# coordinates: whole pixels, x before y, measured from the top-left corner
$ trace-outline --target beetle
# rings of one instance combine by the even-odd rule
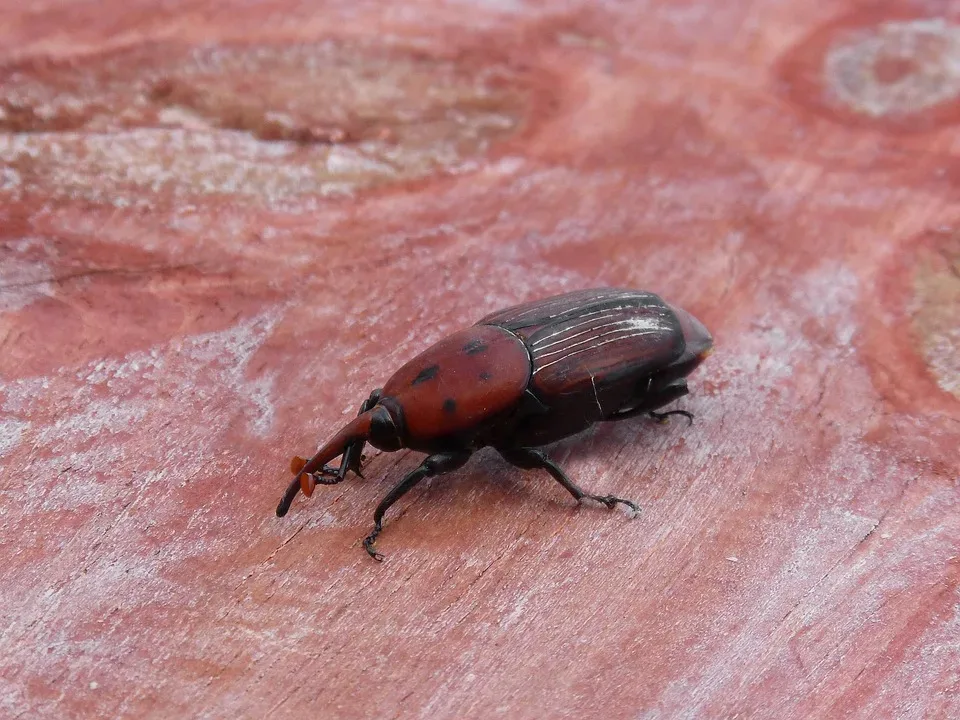
[[[579,502],[589,498],[612,508],[621,503],[636,512],[640,509],[632,501],[611,495],[594,495],[580,488],[538,448],[578,433],[599,421],[618,421],[644,414],[663,422],[669,415],[682,415],[692,422],[692,414],[682,410],[658,413],[659,409],[689,393],[686,378],[713,349],[713,337],[699,320],[653,293],[628,289],[602,288],[572,292],[522,304],[490,314],[471,327],[451,334],[405,364],[364,402],[357,417],[341,429],[308,460],[295,456],[290,466],[294,476],[275,513],[283,518],[299,491],[309,498],[317,486],[341,483],[350,470],[361,477],[361,458],[366,442],[385,452],[409,448],[429,455],[388,492],[374,511],[374,527],[362,545],[376,561],[384,557],[374,549],[387,510],[423,479],[460,469],[478,449],[491,445],[509,463],[521,469],[544,469]],[[326,465],[340,456],[339,468]]]

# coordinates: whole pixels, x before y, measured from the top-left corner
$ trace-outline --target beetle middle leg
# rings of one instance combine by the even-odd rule
[[[497,450],[505,460],[513,465],[522,469],[544,469],[559,483],[579,502],[586,498],[602,503],[612,510],[618,504],[624,504],[636,513],[640,511],[639,507],[631,501],[611,495],[601,496],[586,492],[570,480],[559,466],[552,462],[543,452],[529,448],[498,448]]]
[[[467,451],[455,451],[444,453],[438,453],[425,458],[421,465],[409,473],[385,496],[376,509],[374,515],[374,530],[363,540],[363,546],[371,557],[378,561],[382,561],[384,557],[374,549],[374,545],[378,536],[382,530],[382,522],[385,512],[398,500],[420,482],[424,478],[449,472],[462,467],[470,457],[471,453]]]

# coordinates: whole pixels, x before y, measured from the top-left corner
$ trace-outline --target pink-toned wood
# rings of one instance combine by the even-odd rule
[[[0,528],[0,717],[413,717],[780,717],[947,718],[960,716],[960,154],[960,12],[951,3],[766,0],[407,2],[0,1]],[[387,518],[377,565],[359,547],[380,497],[420,456],[371,453],[365,479],[320,489],[282,520],[273,515],[293,454],[306,455],[355,413],[370,388],[431,343],[500,306],[599,284],[652,289],[699,317],[714,334],[717,350],[692,377],[694,424],[633,421],[600,427],[551,450],[551,456],[589,490],[633,497],[645,508],[639,517],[582,506],[542,473],[521,473],[486,453],[450,477],[423,484]]]

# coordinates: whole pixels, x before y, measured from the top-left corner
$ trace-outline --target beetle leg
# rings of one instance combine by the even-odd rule
[[[681,415],[687,418],[689,424],[692,425],[694,416],[690,412],[682,410],[674,410],[663,413],[659,413],[649,410],[648,415],[659,423],[666,423],[670,415]]]
[[[347,472],[351,471],[362,478],[361,465],[362,454],[365,446],[365,441],[358,441],[348,445],[344,453],[343,459],[337,473],[341,480],[345,477]],[[361,406],[358,415],[362,414],[375,406],[381,397],[381,388],[374,389],[368,398]]]
[[[371,557],[379,562],[385,558],[375,550],[374,545],[378,536],[382,530],[382,522],[385,512],[399,499],[416,485],[424,478],[445,473],[457,469],[465,464],[471,455],[469,451],[454,451],[456,452],[440,453],[425,458],[421,465],[406,475],[382,500],[376,509],[374,515],[374,529],[363,541],[363,546]]]
[[[612,509],[619,503],[627,506],[636,513],[640,511],[639,507],[631,501],[611,495],[601,496],[588,493],[572,482],[561,469],[540,451],[528,448],[516,448],[504,449],[498,448],[498,452],[511,464],[522,469],[544,469],[574,497],[579,504],[585,497],[601,503]]]
[[[659,421],[672,414],[681,414],[685,416],[692,422],[692,415],[686,411],[678,410],[666,412],[661,414],[654,411],[688,394],[688,385],[683,379],[673,382],[650,393],[649,388],[640,394],[638,403],[628,409],[616,412],[601,419],[607,421],[614,421],[626,419],[640,415],[647,415]]]

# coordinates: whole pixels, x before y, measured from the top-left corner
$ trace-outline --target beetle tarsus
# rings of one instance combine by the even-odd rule
[[[602,419],[606,421],[617,421],[643,415],[657,419],[661,419],[672,414],[682,414],[691,419],[692,415],[684,411],[677,410],[664,413],[655,413],[654,411],[664,406],[687,395],[689,391],[686,381],[682,379],[677,379],[664,386],[651,390],[653,378],[649,378],[639,398],[640,402],[629,409],[621,410]]]
[[[332,471],[325,467],[324,468],[311,474],[314,480],[317,485],[335,485],[344,481],[346,472]]]
[[[640,507],[630,500],[611,495],[603,496],[594,495],[585,493],[580,500],[589,499],[602,503],[609,509],[614,509],[617,504],[622,504],[630,508],[633,513],[637,514],[641,511]]]
[[[374,529],[363,541],[363,545],[370,557],[379,562],[383,562],[385,556],[375,550],[375,542],[382,528],[382,524],[376,524]]]
[[[667,423],[669,416],[676,415],[684,416],[688,421],[689,425],[692,425],[694,417],[692,413],[684,410],[674,410],[662,413],[658,413],[651,410],[648,415],[659,423]]]
[[[585,499],[590,499],[601,503],[612,509],[618,504],[623,504],[629,507],[635,514],[641,510],[636,504],[629,500],[610,495],[604,496],[596,495],[586,492],[570,480],[559,466],[552,462],[543,452],[529,448],[498,449],[498,451],[510,464],[523,469],[544,469],[559,483],[580,503]]]

